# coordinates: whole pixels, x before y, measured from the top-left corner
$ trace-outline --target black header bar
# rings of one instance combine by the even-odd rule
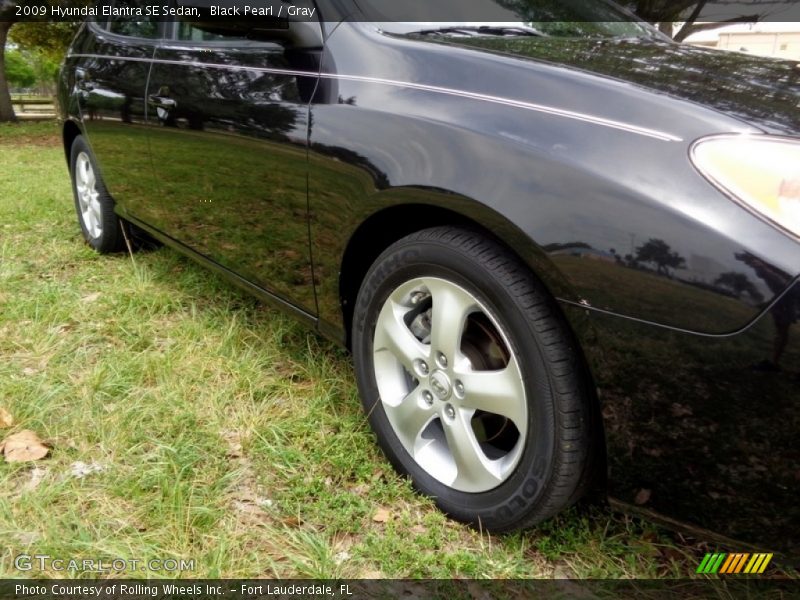
[[[617,22],[641,19],[681,21],[699,10],[695,17],[696,22],[800,22],[800,0],[712,0],[680,3],[687,8],[677,14],[669,8],[672,0],[622,0],[617,3],[606,0],[103,0],[94,4],[83,0],[0,0],[0,21],[69,21],[121,19],[152,19],[156,20],[236,18],[339,21],[343,19],[384,22],[468,23],[551,22],[565,21],[580,22]],[[650,11],[646,13],[633,14],[638,9]]]

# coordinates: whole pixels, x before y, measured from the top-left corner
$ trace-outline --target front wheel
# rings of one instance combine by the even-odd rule
[[[360,290],[353,320],[353,351],[358,385],[368,418],[387,457],[400,472],[409,475],[417,489],[434,498],[439,507],[454,518],[498,532],[523,528],[549,517],[578,500],[590,476],[591,403],[580,354],[557,306],[532,273],[504,248],[475,232],[443,226],[413,234],[392,245],[372,265]]]

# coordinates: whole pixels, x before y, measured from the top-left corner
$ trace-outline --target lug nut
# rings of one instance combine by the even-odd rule
[[[437,356],[437,362],[441,368],[446,368],[448,363],[447,358],[443,353],[439,352]]]
[[[417,360],[416,362],[416,366],[417,370],[420,374],[424,376],[428,375],[429,371],[429,369],[428,364],[421,360]]]
[[[465,389],[464,384],[460,381],[457,380],[454,385],[455,392],[458,397],[463,398],[465,394]]]
[[[449,404],[448,403],[445,407],[445,413],[449,419],[455,419],[456,413],[454,408]]]
[[[425,390],[424,392],[423,390],[422,396],[424,401],[428,406],[432,406],[434,402],[434,398],[430,391]]]

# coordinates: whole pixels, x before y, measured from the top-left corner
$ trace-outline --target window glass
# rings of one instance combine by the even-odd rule
[[[160,30],[158,21],[153,17],[138,17],[138,21],[136,16],[112,16],[109,21],[108,30],[113,33],[126,36],[150,39],[156,39],[160,37]],[[143,10],[143,3],[133,0],[117,0],[114,4],[114,9],[119,9],[120,15],[131,14],[137,12],[133,9],[140,8]]]
[[[190,22],[181,21],[178,26],[177,39],[184,41],[194,41],[203,42],[244,40],[246,38],[214,33],[196,27]]]
[[[443,0],[436,2],[425,0],[409,0],[399,3],[395,0],[369,0],[369,2],[359,2],[370,19],[380,23],[381,29],[391,33],[436,32],[466,36],[485,35],[508,36],[513,34],[513,28],[526,29],[528,35],[538,35],[554,37],[588,38],[605,37],[654,37],[658,35],[656,30],[607,0],[469,0]],[[482,14],[487,20],[483,22],[474,22]],[[415,21],[406,21],[413,16]]]

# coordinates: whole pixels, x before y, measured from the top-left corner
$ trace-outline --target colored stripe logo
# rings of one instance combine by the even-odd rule
[[[773,557],[773,553],[707,553],[697,569],[696,573],[701,574],[760,574],[764,572],[769,564]]]

